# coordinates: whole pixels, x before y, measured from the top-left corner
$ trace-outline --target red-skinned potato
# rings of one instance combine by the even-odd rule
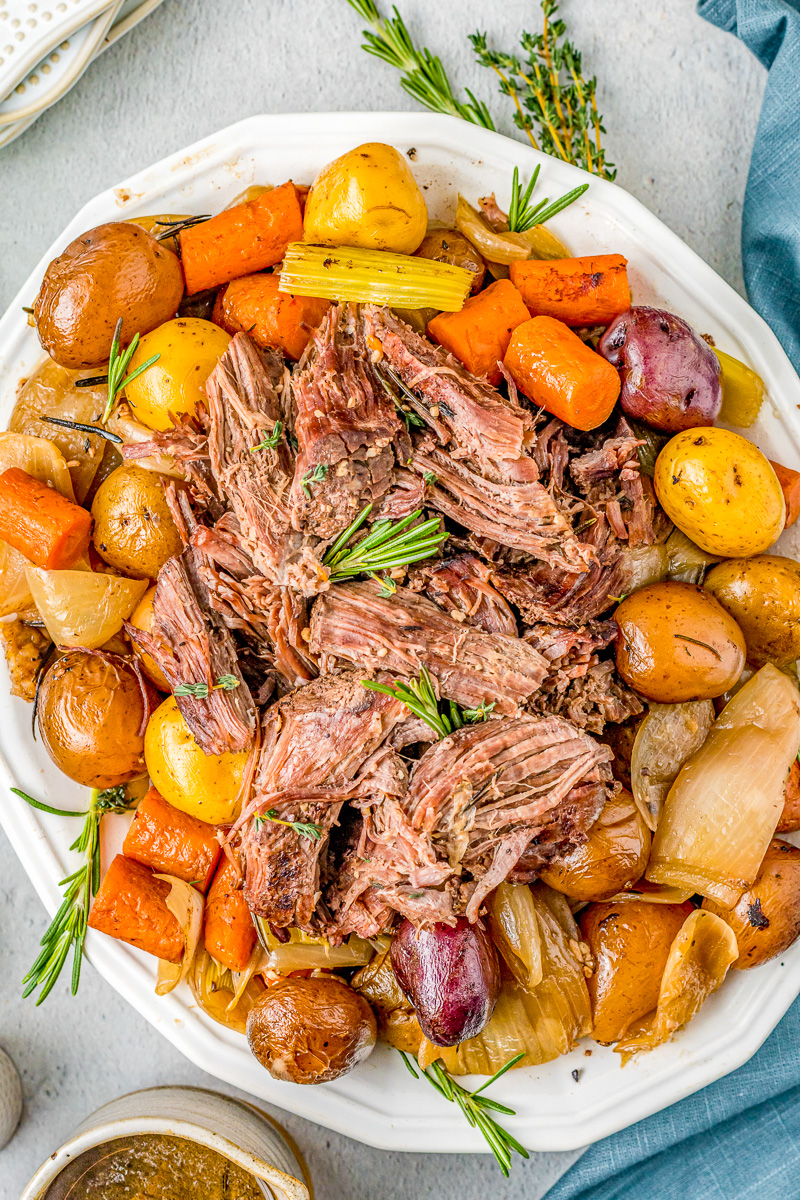
[[[107,362],[117,321],[122,318],[120,346],[128,345],[136,333],[146,334],[175,315],[184,292],[183,274],[179,258],[140,226],[125,222],[109,222],[81,234],[47,267],[34,307],[34,314],[41,345],[59,365],[72,369],[97,366]]]
[[[605,331],[598,345],[599,353],[620,371],[621,382],[620,403],[625,413],[660,430],[676,432],[695,427],[713,425],[722,405],[719,361],[711,349],[685,321],[670,312],[639,305],[616,317]]]
[[[395,930],[391,946],[391,961],[399,986],[414,1007],[418,1021],[426,1037],[437,1046],[452,1046],[477,1035],[484,1027],[492,1014],[500,989],[500,970],[496,950],[483,928],[461,916],[454,927],[437,922],[431,929],[418,930],[406,919]]]

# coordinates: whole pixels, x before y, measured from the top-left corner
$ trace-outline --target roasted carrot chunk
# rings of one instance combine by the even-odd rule
[[[452,313],[442,313],[433,318],[427,326],[428,334],[463,363],[472,374],[486,377],[491,384],[496,385],[501,377],[500,367],[514,329],[529,319],[530,315],[517,288],[508,280],[499,280],[466,301],[462,310]]]
[[[620,393],[620,379],[616,369],[589,347],[562,322],[547,315],[531,319],[514,330],[504,360],[505,365],[520,390],[536,405],[542,407],[571,426],[583,430],[591,430],[608,418]]]
[[[88,920],[89,926],[174,964],[181,960],[185,944],[180,923],[167,907],[166,900],[170,892],[170,883],[156,878],[148,867],[119,854],[112,861],[95,898]]]
[[[771,460],[769,460],[777,476],[784,495],[786,507],[786,515],[785,528],[794,524],[800,515],[800,472],[783,466]]]
[[[544,315],[556,318],[571,326],[605,325],[630,307],[631,297],[627,274],[627,259],[617,254],[550,260],[530,259],[511,263],[510,279],[520,292],[532,316]]]
[[[233,971],[241,971],[248,965],[257,937],[251,915],[240,887],[236,869],[227,859],[223,859],[212,882],[206,901],[204,935],[206,949],[210,955],[225,967]]]
[[[218,295],[212,318],[214,322],[230,333],[247,332],[257,345],[279,349],[290,358],[297,360],[302,356],[313,331],[321,322],[331,301],[279,292],[279,275],[264,273],[248,276],[232,281]]]
[[[215,826],[187,814],[169,804],[155,788],[151,787],[138,806],[123,844],[123,852],[127,857],[154,869],[194,884],[202,892],[206,891],[220,856],[221,850]]]
[[[93,520],[90,513],[52,488],[17,467],[10,467],[0,475],[0,539],[11,545],[37,566],[51,570],[70,569],[88,550]]]
[[[303,220],[300,195],[293,183],[289,182],[263,193],[253,200],[224,211],[207,221],[186,229],[180,239],[182,262],[188,295],[224,284],[232,280],[275,265],[283,258],[288,244],[303,239]]]

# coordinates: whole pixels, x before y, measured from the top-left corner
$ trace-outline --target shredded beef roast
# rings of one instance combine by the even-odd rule
[[[252,743],[256,726],[256,711],[250,691],[243,677],[231,633],[210,606],[195,568],[192,549],[187,548],[182,555],[170,558],[159,573],[153,604],[152,632],[148,634],[126,623],[128,635],[152,657],[174,690],[182,684],[206,685],[208,696],[177,695],[177,704],[192,734],[204,753],[217,755],[232,751],[241,751]],[[218,686],[220,680],[233,681],[233,687]]]
[[[405,808],[415,829],[429,833],[442,855],[454,866],[458,865],[475,879],[466,908],[467,917],[475,921],[485,896],[508,876],[537,834],[547,832],[547,845],[565,852],[582,842],[608,794],[605,786],[596,788],[591,806],[565,803],[574,789],[587,784],[611,785],[611,751],[566,721],[554,716],[525,718],[486,721],[457,731],[426,751],[412,773]]]
[[[393,441],[402,428],[393,402],[373,376],[363,339],[363,330],[354,306],[332,307],[315,333],[292,381],[296,413],[295,427],[299,448],[291,496],[292,520],[295,529],[308,531],[323,539],[334,537],[349,525],[367,502],[377,502],[391,485],[394,460]]]
[[[546,662],[539,653],[520,639],[497,633],[491,634],[453,619],[434,604],[404,587],[389,598],[382,598],[380,582],[371,580],[332,586],[329,591],[317,599],[312,610],[310,650],[327,653],[370,670],[379,669],[401,676],[417,676],[423,664],[437,681],[442,696],[470,709],[493,703],[498,714],[514,714],[538,689],[546,673]]]
[[[491,571],[487,564],[472,554],[461,554],[430,565],[423,564],[412,571],[409,584],[413,591],[424,591],[427,596],[454,619],[478,627],[489,633],[498,633],[516,637],[518,632],[516,619],[509,605],[489,582]]]

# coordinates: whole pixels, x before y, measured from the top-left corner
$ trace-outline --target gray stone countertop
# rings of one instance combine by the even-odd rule
[[[98,61],[68,95],[0,155],[0,310],[8,304],[48,245],[86,200],[146,165],[240,118],[262,112],[413,109],[392,69],[358,50],[360,21],[343,0],[169,0]],[[610,159],[618,164],[618,182],[644,202],[733,285],[742,291],[738,231],[748,163],[763,87],[763,72],[739,42],[698,19],[692,0],[567,0],[561,5],[588,72],[597,75]],[[165,1083],[195,1084],[235,1093],[186,1061],[87,966],[76,999],[60,985],[41,1008],[20,999],[20,983],[46,923],[42,908],[5,838],[0,833],[0,1041],[22,1073],[26,1107],[17,1135],[0,1155],[0,1200],[16,1200],[31,1173],[86,1113],[122,1092]],[[273,1110],[297,1139],[309,1160],[319,1200],[424,1200],[429,1197],[475,1200],[491,1194],[510,1200],[537,1200],[575,1155],[536,1155],[504,1181],[490,1157],[385,1153]],[[508,101],[497,95],[490,74],[474,65],[466,34],[486,28],[497,45],[509,48],[539,7],[530,0],[510,0],[488,7],[478,0],[398,0],[414,36],[440,54],[452,76],[490,103],[501,132],[513,133]]]

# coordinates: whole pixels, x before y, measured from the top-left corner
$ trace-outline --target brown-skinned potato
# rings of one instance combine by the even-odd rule
[[[675,581],[648,585],[631,594],[616,609],[614,616],[619,628],[616,646],[617,669],[627,683],[649,699],[664,703],[711,699],[729,690],[738,679],[745,664],[745,639],[735,620],[710,593],[695,585]]]
[[[285,978],[269,990],[252,1009],[247,1020],[247,1038],[254,1056],[277,1079],[303,1084],[328,1082],[350,1071],[369,1055],[376,1041],[376,1021],[370,1006],[362,996],[335,976],[328,975],[315,978]]]
[[[800,849],[781,839],[775,838],[770,843],[755,882],[745,891],[732,909],[727,909],[708,899],[703,901],[702,907],[722,918],[731,928],[736,936],[739,956],[732,966],[741,970],[758,966],[784,953],[800,937]]]
[[[784,556],[770,554],[725,561],[713,567],[706,577],[704,585],[736,620],[745,637],[748,663],[757,668],[770,661],[780,668],[794,662],[800,655],[800,563]]]
[[[583,901],[600,901],[608,899],[637,882],[643,874],[649,857],[651,835],[630,793],[625,791],[607,801],[595,823],[589,831],[587,841],[567,855],[553,860],[539,872],[540,878],[554,889],[573,899]]]
[[[70,778],[83,785],[101,790],[124,784],[145,774],[144,749],[144,730],[149,712],[157,703],[157,694],[121,656],[73,650],[59,658],[48,671],[41,685],[37,707],[38,728],[43,742],[55,764]]]
[[[800,829],[800,763],[796,758],[792,764],[786,784],[784,795],[784,806],[776,829],[776,833],[791,832]]]
[[[81,234],[47,267],[34,307],[34,317],[42,346],[59,365],[72,369],[98,366],[107,362],[118,318],[122,318],[120,346],[128,345],[136,333],[144,335],[175,315],[184,291],[183,271],[176,255],[139,226],[126,222],[109,222]]]
[[[459,231],[449,228],[431,230],[424,237],[422,243],[416,252],[416,256],[447,263],[469,270],[474,275],[471,290],[473,294],[479,290],[483,282],[486,270],[485,261],[479,252]]]
[[[578,917],[583,937],[589,946],[596,963],[596,969],[587,982],[592,1005],[593,1023],[592,1038],[602,1044],[610,1044],[620,1039],[632,1025],[653,1010],[657,1005],[662,977],[673,940],[693,908],[691,904],[670,905],[628,900],[616,903],[591,904]]]

